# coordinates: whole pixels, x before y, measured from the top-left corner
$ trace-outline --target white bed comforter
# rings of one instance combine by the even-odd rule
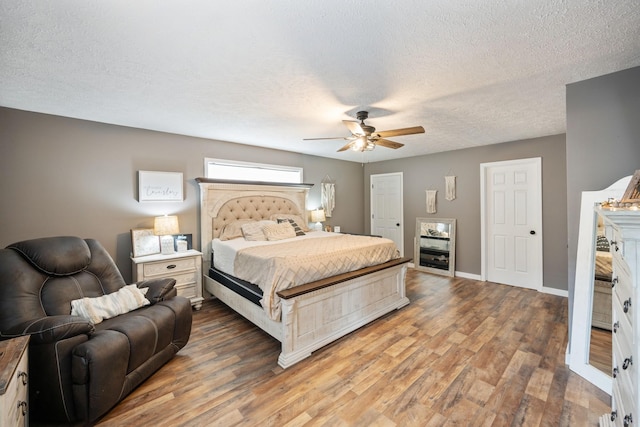
[[[394,242],[386,238],[319,232],[311,232],[304,236],[273,242],[251,242],[240,239],[222,242],[216,239],[213,243],[214,257],[214,267],[259,286],[263,292],[262,305],[271,319],[280,320],[281,306],[277,292],[285,289],[385,262],[399,257],[399,252]]]

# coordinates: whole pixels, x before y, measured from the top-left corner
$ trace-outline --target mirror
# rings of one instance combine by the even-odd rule
[[[455,237],[456,219],[428,218],[417,218],[416,223],[416,227],[414,257],[414,264],[416,269],[436,274],[451,276],[455,276]]]
[[[589,364],[608,374],[612,371],[612,302],[611,298],[612,292],[611,286],[613,273],[612,260],[609,241],[605,235],[605,229],[603,218],[596,213],[596,232],[594,266],[594,288],[592,304],[592,323],[589,348]]]
[[[599,191],[586,191],[582,193],[578,240],[576,258],[576,268],[573,303],[572,307],[570,348],[568,349],[569,365],[572,370],[604,391],[610,394],[612,387],[612,380],[610,374],[602,371],[590,363],[590,346],[593,320],[594,298],[594,293],[597,289],[594,282],[596,262],[596,248],[598,228],[598,217],[594,209],[596,205],[610,198],[620,199],[629,183],[631,176],[619,180],[606,189]]]

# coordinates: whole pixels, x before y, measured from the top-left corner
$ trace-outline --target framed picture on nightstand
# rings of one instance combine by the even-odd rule
[[[192,234],[177,234],[173,235],[174,243],[174,250],[177,252],[183,252],[187,250],[192,249]]]
[[[134,257],[156,254],[160,253],[160,237],[153,234],[153,229],[139,228],[137,229],[131,229],[132,247]]]

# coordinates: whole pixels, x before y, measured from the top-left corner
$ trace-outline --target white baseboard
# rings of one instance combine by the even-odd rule
[[[562,290],[554,288],[546,287],[543,286],[540,290],[541,293],[544,293],[558,296],[568,298],[568,290]],[[481,275],[468,273],[465,272],[455,271],[455,277],[465,278],[480,281],[482,281]],[[408,267],[415,268],[415,263],[408,263]]]
[[[562,290],[554,288],[546,287],[543,286],[540,291],[540,292],[554,295],[563,297],[568,298],[568,290]]]
[[[467,273],[465,272],[455,271],[455,276],[458,277],[476,280],[481,281],[481,276],[476,274]]]

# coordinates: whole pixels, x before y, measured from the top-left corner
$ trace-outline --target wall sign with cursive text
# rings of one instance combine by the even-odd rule
[[[183,201],[183,174],[178,172],[138,171],[139,189],[138,199],[140,202],[147,201]]]

